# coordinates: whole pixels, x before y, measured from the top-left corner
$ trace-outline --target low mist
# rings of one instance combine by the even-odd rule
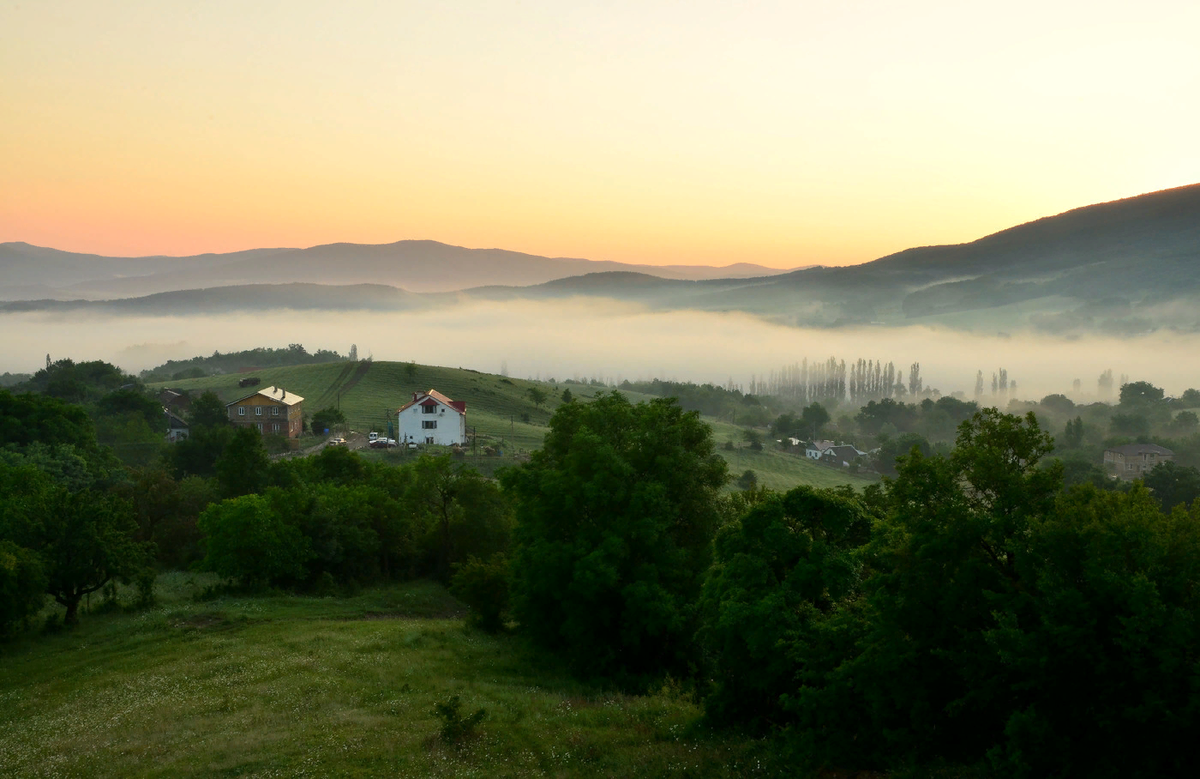
[[[323,347],[346,354],[353,342],[363,357],[470,368],[498,374],[504,364],[510,376],[543,378],[668,379],[748,386],[752,375],[759,377],[801,360],[822,361],[832,356],[850,363],[860,358],[893,362],[906,377],[910,363],[919,361],[924,384],[948,394],[957,390],[972,394],[977,370],[984,370],[985,392],[990,392],[992,372],[1004,367],[1017,386],[1008,396],[1034,400],[1050,393],[1072,394],[1072,380],[1081,379],[1083,400],[1095,394],[1097,377],[1105,369],[1164,387],[1170,396],[1200,383],[1192,357],[1200,351],[1200,336],[1162,333],[1127,338],[1098,337],[1067,339],[1045,335],[986,336],[924,327],[802,329],[774,324],[747,314],[688,311],[654,312],[635,306],[581,299],[549,302],[469,303],[431,311],[405,313],[276,311],[252,314],[149,317],[32,313],[0,315],[0,332],[6,345],[0,358],[0,372],[32,372],[45,365],[45,359],[106,360],[134,373],[169,360],[263,346],[278,347],[301,342],[310,352]]]

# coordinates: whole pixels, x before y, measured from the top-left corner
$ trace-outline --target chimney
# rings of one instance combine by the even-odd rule
[[[419,392],[414,392],[413,395],[413,402],[416,403],[420,394]]]
[[[286,398],[286,390],[280,387],[281,391],[281,400]]]

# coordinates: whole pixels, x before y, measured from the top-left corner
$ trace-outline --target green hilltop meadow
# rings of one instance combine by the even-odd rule
[[[210,390],[228,403],[252,393],[255,387],[240,388],[237,382],[247,377],[261,378],[260,387],[273,385],[304,397],[304,411],[309,417],[325,407],[338,407],[345,416],[350,433],[386,432],[389,420],[394,424],[396,411],[417,391],[436,389],[455,400],[466,400],[468,429],[477,433],[480,447],[493,446],[500,450],[501,456],[470,455],[471,464],[488,474],[541,446],[551,414],[560,404],[563,391],[569,389],[575,400],[588,401],[611,387],[572,381],[535,381],[484,373],[470,369],[419,365],[411,363],[363,360],[268,368],[244,373],[233,373],[150,384],[153,389],[169,387],[188,390],[193,397]],[[704,417],[719,444],[734,442],[734,449],[718,448],[734,476],[753,469],[760,485],[782,491],[801,485],[824,487],[851,484],[859,488],[878,480],[872,476],[861,476],[825,466],[769,445],[757,452],[743,442],[743,427],[710,417]],[[412,457],[402,452],[363,450],[369,456],[399,461]],[[655,396],[627,390],[619,390],[632,402],[647,401]],[[548,399],[539,406],[531,400],[529,389],[543,390]]]

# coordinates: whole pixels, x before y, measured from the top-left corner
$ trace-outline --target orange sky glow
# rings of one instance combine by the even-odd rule
[[[960,242],[1070,208],[1199,181],[1200,5],[1190,0],[1060,2],[1020,0],[999,7],[945,0],[814,2],[458,2],[188,2],[40,0],[0,5],[0,239],[108,255],[189,254],[263,247],[431,239],[457,245],[651,264],[757,263],[775,267],[862,262],[913,246]]]

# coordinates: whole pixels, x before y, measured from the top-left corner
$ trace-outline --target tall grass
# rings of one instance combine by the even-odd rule
[[[465,628],[461,606],[437,585],[424,582],[368,591],[351,598],[309,598],[286,595],[194,601],[206,582],[184,574],[168,574],[160,582],[160,605],[144,612],[85,616],[78,630],[54,635],[29,635],[0,649],[0,775],[19,777],[98,776],[736,776],[786,773],[766,760],[763,743],[705,733],[698,728],[700,707],[672,687],[648,696],[628,696],[573,680],[551,658],[533,652],[512,635],[491,636]],[[474,737],[453,745],[442,741],[435,706],[456,694],[468,712],[484,707],[488,713]]]

